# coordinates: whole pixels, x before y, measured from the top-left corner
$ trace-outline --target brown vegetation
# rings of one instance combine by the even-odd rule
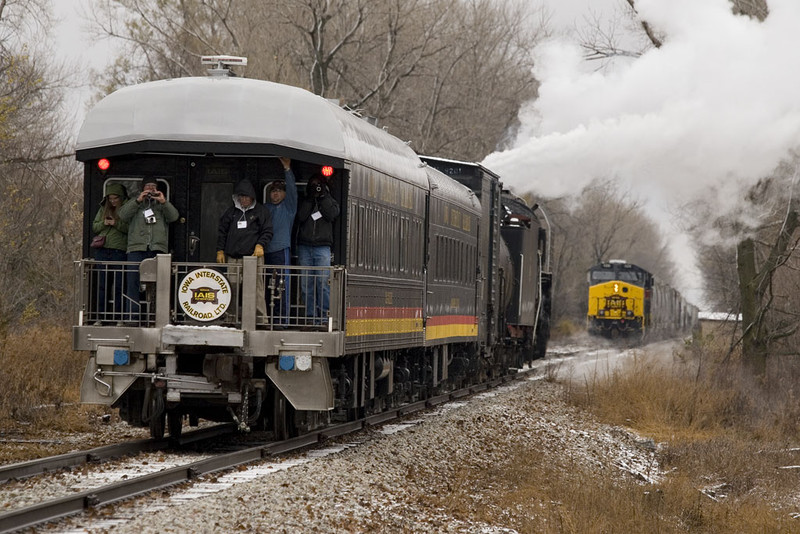
[[[0,401],[0,439],[4,443],[0,448],[0,463],[29,459],[33,457],[57,454],[73,449],[75,445],[56,438],[55,433],[65,433],[69,434],[91,431],[92,425],[97,423],[101,410],[97,408],[88,408],[79,404],[81,376],[85,367],[85,355],[71,350],[71,333],[68,328],[44,325],[36,325],[5,334],[0,343],[0,381],[3,385]]]
[[[759,390],[738,363],[724,359],[724,353],[710,353],[703,346],[691,345],[667,365],[638,358],[606,379],[597,378],[580,384],[565,384],[569,402],[593,412],[603,422],[630,428],[659,442],[657,456],[665,476],[659,484],[649,484],[623,474],[598,476],[598,472],[579,465],[558,465],[543,460],[543,451],[522,448],[491,471],[462,469],[453,494],[442,504],[468,520],[477,520],[513,528],[522,533],[679,532],[795,532],[799,526],[791,514],[797,510],[798,470],[790,467],[800,464],[800,453],[797,449],[798,394],[794,385],[800,375],[800,369],[774,368],[770,391]]]

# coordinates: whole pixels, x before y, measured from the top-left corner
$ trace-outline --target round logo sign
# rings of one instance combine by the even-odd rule
[[[189,272],[181,281],[178,293],[178,299],[181,309],[190,317],[198,321],[210,321],[220,318],[228,310],[231,300],[231,287],[224,275],[212,269],[202,268]]]

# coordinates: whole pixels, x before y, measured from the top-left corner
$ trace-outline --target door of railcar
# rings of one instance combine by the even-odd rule
[[[216,256],[219,220],[223,212],[232,205],[232,197],[235,184],[245,178],[249,179],[256,191],[257,202],[263,202],[263,197],[260,192],[257,160],[244,158],[190,158],[188,165],[188,172],[181,188],[185,193],[186,219],[184,242],[186,248],[181,251],[185,256],[185,261],[198,262],[214,262]]]

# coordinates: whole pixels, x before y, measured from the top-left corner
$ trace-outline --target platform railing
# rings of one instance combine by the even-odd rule
[[[343,327],[342,307],[345,275],[342,267],[327,267],[259,265],[254,257],[237,264],[172,262],[169,255],[160,255],[140,263],[84,259],[76,262],[76,325],[154,327],[168,324],[201,326],[214,325],[246,329],[291,329],[337,331]],[[223,313],[215,314],[212,320],[199,320],[192,316],[192,306],[181,306],[179,299],[187,299],[186,292],[180,293],[188,275],[199,269],[221,275],[229,286],[229,302],[225,305]],[[196,292],[191,299],[203,298],[204,292]],[[219,309],[219,302],[215,301],[214,309]],[[256,301],[263,298],[261,308]],[[139,285],[134,285],[138,274]],[[208,296],[217,300],[217,294]]]

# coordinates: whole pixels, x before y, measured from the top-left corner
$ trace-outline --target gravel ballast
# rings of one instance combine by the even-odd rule
[[[589,415],[565,403],[562,386],[542,380],[528,379],[478,396],[468,402],[449,403],[431,413],[416,416],[404,425],[361,433],[342,444],[332,444],[325,452],[311,451],[299,462],[289,459],[276,464],[253,466],[212,478],[216,486],[205,494],[197,483],[190,495],[176,487],[169,495],[154,496],[100,510],[92,521],[76,518],[56,529],[62,532],[206,532],[468,532],[473,533],[514,532],[503,525],[490,525],[453,516],[446,509],[432,505],[446,499],[460,481],[456,474],[466,466],[473,470],[491,469],[524,449],[534,451],[546,462],[569,469],[579,465],[583,471],[655,482],[660,476],[652,445],[621,428],[598,424]],[[472,503],[480,503],[492,489],[488,487],[467,492]]]

